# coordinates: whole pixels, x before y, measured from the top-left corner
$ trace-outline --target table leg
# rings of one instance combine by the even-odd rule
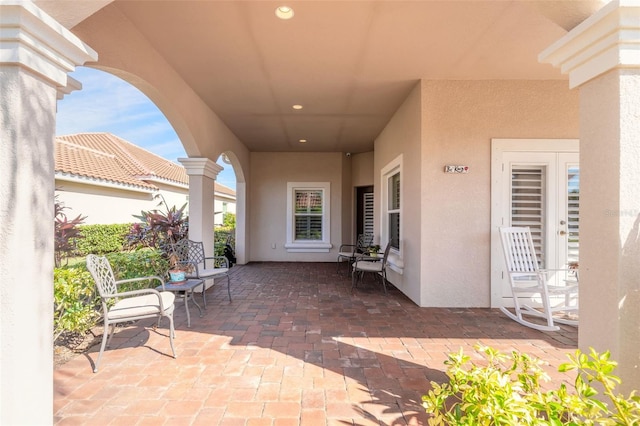
[[[198,309],[199,311],[200,317],[204,316],[201,308],[199,304],[197,303],[194,292],[193,291],[195,288],[191,290],[191,298]],[[204,281],[202,282],[203,290],[203,296],[204,294]]]
[[[185,308],[187,316],[187,327],[190,328],[190,314],[188,304],[188,300],[190,297],[193,297],[193,291],[192,289],[189,291],[185,291],[184,294],[184,298]]]

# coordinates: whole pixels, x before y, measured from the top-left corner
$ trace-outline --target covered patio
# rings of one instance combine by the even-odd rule
[[[202,318],[192,314],[192,328],[187,328],[184,306],[178,304],[175,311],[177,360],[170,357],[166,320],[156,332],[151,328],[152,322],[142,322],[118,331],[104,356],[98,374],[92,372],[98,346],[54,370],[54,422],[59,425],[93,424],[163,425],[411,425],[426,424],[427,416],[421,408],[421,396],[428,391],[430,381],[445,381],[444,362],[448,353],[462,348],[470,353],[478,342],[506,351],[516,349],[545,360],[554,383],[570,378],[556,370],[577,347],[577,329],[563,325],[561,332],[545,333],[520,326],[495,309],[473,308],[420,308],[394,287],[386,297],[379,284],[370,277],[352,295],[350,277],[336,272],[335,263],[255,262],[232,268],[232,303],[228,301],[225,285],[215,285],[207,291],[208,308]]]

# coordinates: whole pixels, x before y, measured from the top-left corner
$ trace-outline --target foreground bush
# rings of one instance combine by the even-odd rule
[[[431,382],[433,389],[422,397],[424,409],[434,416],[428,420],[430,425],[634,425],[640,424],[640,399],[633,391],[629,398],[615,394],[615,386],[622,381],[611,373],[618,363],[611,361],[609,351],[599,355],[592,349],[588,356],[578,351],[559,367],[560,372],[575,370],[577,375],[574,384],[574,392],[570,393],[565,384],[561,384],[556,390],[542,392],[540,382],[549,378],[542,368],[542,361],[515,351],[506,356],[489,347],[478,346],[476,351],[484,357],[480,365],[475,363],[462,351],[449,355],[447,374],[451,380],[443,385]],[[596,387],[603,390],[600,396]],[[611,404],[604,402],[603,395]]]
[[[72,267],[56,268],[54,272],[54,340],[58,339],[63,333],[72,333],[83,334],[89,331],[100,320],[102,313],[102,308],[93,279],[87,270],[85,262],[80,262]],[[113,253],[107,255],[117,280],[154,275],[164,276],[168,268],[167,262],[157,250],[140,250],[135,252]],[[129,290],[149,287],[151,283],[143,281],[125,285],[124,289]],[[158,284],[153,282],[153,286]]]
[[[65,332],[82,334],[92,328],[96,323],[100,315],[98,311],[99,301],[96,296],[95,286],[90,274],[85,267],[71,267],[67,268],[54,268],[54,342]]]

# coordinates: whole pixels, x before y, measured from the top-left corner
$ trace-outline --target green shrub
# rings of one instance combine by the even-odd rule
[[[229,241],[229,243],[235,251],[235,227],[216,227],[214,233],[214,256],[224,256],[224,251],[225,246]]]
[[[115,253],[108,254],[107,257],[112,267],[116,280],[120,280],[148,276],[159,276],[164,278],[169,268],[168,261],[159,250],[145,249],[135,251]],[[154,287],[159,284],[156,282],[140,281],[127,286],[126,289],[131,289],[148,288],[150,285]]]
[[[482,355],[482,362],[477,364],[461,351],[449,355],[447,374],[451,381],[441,384],[431,382],[433,389],[422,397],[423,405],[427,412],[433,415],[429,420],[429,425],[640,425],[640,399],[633,391],[628,398],[614,394],[615,385],[620,383],[620,379],[611,374],[618,363],[610,360],[610,353],[598,354],[592,349],[589,357],[577,350],[574,356],[569,356],[569,362],[561,365],[559,370],[564,372],[576,369],[575,392],[571,394],[564,383],[559,388],[545,392],[541,390],[540,383],[549,379],[542,367],[542,361],[516,351],[507,356],[490,347],[478,346],[476,351]],[[596,397],[599,393],[592,385],[596,383],[603,389],[603,393],[613,404],[612,408]]]
[[[100,255],[122,251],[125,244],[127,236],[132,224],[110,224],[108,225],[84,225],[79,227],[82,238],[76,242],[76,251],[79,256],[85,256],[90,253]]]
[[[54,268],[54,340],[57,340],[60,335],[65,332],[74,333],[83,333],[94,326],[99,317],[98,309],[99,305],[93,280],[89,272],[83,267]]]

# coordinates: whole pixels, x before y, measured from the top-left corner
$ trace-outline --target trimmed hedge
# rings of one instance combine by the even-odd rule
[[[107,225],[85,225],[79,226],[80,234],[83,238],[76,239],[76,248],[78,256],[85,256],[90,253],[101,255],[118,252],[122,250],[126,240],[126,236],[129,232],[131,224],[111,224]]]

